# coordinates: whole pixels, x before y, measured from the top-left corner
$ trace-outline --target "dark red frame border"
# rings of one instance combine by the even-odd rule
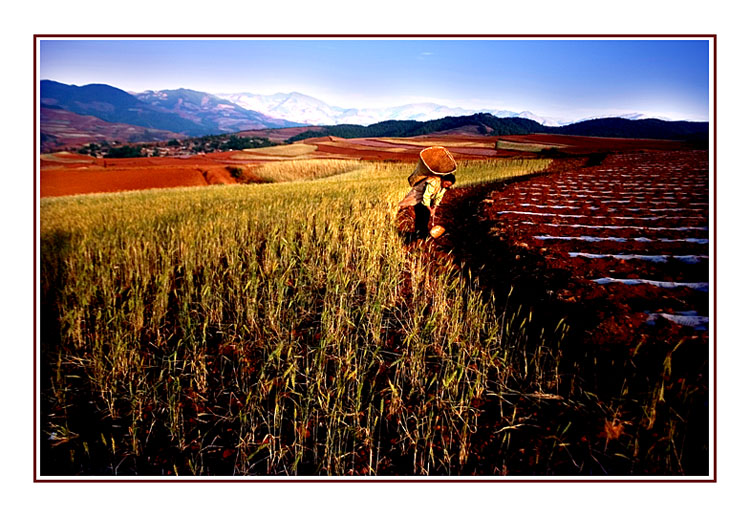
[[[718,141],[717,118],[718,103],[717,86],[717,34],[671,34],[665,35],[643,34],[515,34],[511,35],[483,34],[254,34],[90,34],[83,35],[68,34],[34,34],[33,39],[33,202],[33,233],[34,237],[33,258],[33,421],[33,483],[226,483],[241,482],[274,483],[431,483],[717,483],[718,452],[717,399],[717,327],[718,315],[717,276],[718,248],[717,197],[717,157]],[[450,478],[401,479],[355,478],[330,478],[311,479],[281,478],[275,479],[246,477],[234,479],[180,479],[176,478],[160,479],[75,479],[39,479],[37,469],[37,320],[37,186],[37,160],[38,154],[37,129],[37,62],[37,42],[40,38],[78,38],[307,38],[427,38],[431,37],[444,38],[585,38],[649,38],[706,38],[713,41],[713,163],[714,167],[713,218],[713,303],[714,307],[713,320],[713,417],[713,479],[701,479],[593,479],[517,479],[510,477],[501,477],[497,479]]]

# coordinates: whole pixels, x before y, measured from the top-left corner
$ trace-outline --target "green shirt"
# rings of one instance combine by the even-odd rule
[[[425,180],[427,183],[422,200],[423,204],[428,207],[436,207],[440,204],[447,189],[442,187],[442,180],[438,177],[430,177]]]

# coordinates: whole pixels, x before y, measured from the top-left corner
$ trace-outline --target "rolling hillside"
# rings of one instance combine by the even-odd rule
[[[502,135],[544,133],[567,135],[631,138],[670,139],[676,140],[702,138],[707,138],[708,130],[708,122],[668,122],[654,119],[632,120],[617,118],[596,119],[560,127],[549,127],[532,120],[521,118],[499,118],[487,113],[480,113],[469,116],[449,117],[426,122],[410,121],[387,121],[367,126],[351,125],[339,125],[303,132],[289,139],[290,142],[313,137],[332,136],[344,138],[379,137],[409,137],[456,130],[481,135]]]
[[[81,146],[91,143],[105,141],[127,143],[164,141],[185,136],[171,131],[120,123],[111,123],[90,115],[80,115],[63,109],[41,108],[40,112],[41,122],[41,152],[48,152],[61,149]]]
[[[106,122],[132,125],[181,133],[191,136],[233,132],[249,129],[260,129],[272,127],[287,127],[299,124],[269,117],[257,112],[251,111],[209,94],[184,89],[161,92],[148,92],[135,96],[117,88],[102,84],[92,84],[80,87],[43,79],[40,85],[40,103],[42,108],[62,109],[79,115],[96,117]]]

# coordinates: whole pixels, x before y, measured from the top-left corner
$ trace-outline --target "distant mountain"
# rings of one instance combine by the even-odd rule
[[[342,108],[330,105],[318,99],[297,92],[262,95],[250,93],[221,93],[216,95],[249,110],[254,110],[275,117],[311,125],[340,125],[344,124],[369,125],[388,120],[403,120],[426,121],[449,117],[469,116],[481,111],[487,112],[499,118],[526,118],[550,126],[560,126],[562,121],[539,116],[527,111],[521,113],[504,110],[472,110],[456,107],[449,107],[433,103],[416,103],[383,108]]]
[[[277,118],[255,111],[246,109],[238,105],[210,94],[187,89],[151,91],[135,94],[136,98],[156,110],[175,114],[213,132],[228,133],[251,129],[278,128],[294,126],[300,124]]]
[[[531,112],[525,111],[518,113],[512,113],[510,114],[506,111],[496,111],[490,113],[500,118],[510,117],[517,118],[524,118],[535,121],[545,126],[554,127],[562,126],[567,124],[570,122],[559,119],[554,119],[547,117],[538,116]]]
[[[341,123],[360,123],[358,110],[348,110],[329,105],[322,101],[300,93],[294,92],[290,93],[279,93],[272,95],[262,95],[249,93],[217,94],[218,97],[228,100],[246,109],[263,113],[271,116],[294,121],[301,124],[312,125],[333,125]],[[376,119],[368,123],[377,122]]]
[[[572,121],[561,125],[569,125],[575,123],[584,122],[592,120],[608,118],[620,118],[630,120],[641,120],[649,118],[654,118],[640,113],[626,113],[628,114],[611,115],[592,117],[587,117],[583,119]],[[666,120],[665,118],[661,120]]]
[[[40,85],[40,100],[42,108],[60,109],[81,115],[97,117],[105,122],[127,124],[182,133],[193,136],[240,131],[244,129],[256,129],[294,126],[298,124],[267,116],[238,106],[209,94],[187,90],[176,90],[160,92],[145,92],[137,96],[111,86],[102,84],[93,84],[80,87],[43,79]]]
[[[57,108],[81,115],[93,116],[110,123],[121,123],[166,130],[193,135],[199,134],[205,129],[193,121],[163,110],[158,110],[124,91],[107,85],[99,84],[94,84],[83,86],[73,86],[46,80],[41,82],[40,95],[41,107]]]

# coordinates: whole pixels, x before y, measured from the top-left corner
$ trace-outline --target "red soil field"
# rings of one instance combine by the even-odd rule
[[[684,148],[684,144],[678,141],[670,140],[638,139],[574,136],[547,134],[531,134],[527,135],[502,135],[500,139],[520,143],[564,146],[565,151],[571,153],[585,153],[606,151],[667,150],[678,150]]]
[[[711,272],[709,262],[709,157],[707,151],[636,149],[606,154],[595,150],[594,142],[554,139],[553,143],[573,143],[593,150],[588,156],[574,154],[555,160],[545,173],[498,183],[448,191],[436,222],[448,229],[434,244],[485,292],[492,293],[497,312],[505,321],[507,307],[520,307],[518,314],[528,315],[521,325],[537,345],[542,336],[560,350],[556,365],[560,390],[582,389],[605,407],[610,404],[628,442],[608,441],[608,447],[621,447],[615,455],[626,462],[638,454],[650,455],[671,438],[679,435],[671,445],[680,450],[679,472],[705,475],[708,471],[710,351]],[[564,422],[556,429],[579,428],[565,439],[573,451],[580,444],[584,450],[597,439],[587,432],[596,425],[561,401],[534,405],[528,426],[514,434],[515,449],[540,450],[533,436],[551,421]],[[487,421],[486,434],[490,442],[496,438],[498,417]],[[544,415],[539,428],[534,425],[537,415]],[[611,465],[603,467],[606,472],[615,472]],[[510,410],[520,410],[515,400]],[[636,442],[635,450],[623,446]],[[495,405],[480,406],[488,411]]]
[[[213,153],[183,157],[166,157],[103,159],[63,152],[41,156],[40,181],[41,197],[60,196],[90,193],[193,186],[202,186],[235,182],[227,170],[227,166],[254,166],[268,161],[271,157],[250,150]],[[440,136],[419,138],[397,143],[375,139],[344,139],[328,137],[307,139],[304,143],[315,145],[318,149],[310,155],[314,159],[342,159],[411,162],[418,162],[420,149],[436,143],[477,142],[495,142],[495,137]],[[456,159],[480,159],[496,156],[516,156],[517,152],[497,151],[487,148],[449,147]],[[242,133],[253,134],[257,131]]]
[[[605,320],[610,333],[628,334],[635,343],[658,327],[705,343],[708,337],[709,223],[708,157],[704,150],[610,155],[601,165],[570,170],[515,183],[495,192],[486,204],[486,216],[494,222],[494,233],[516,248],[541,258],[549,271],[568,271],[571,280],[560,292],[562,297],[573,303],[587,302],[596,310],[597,304],[619,307],[617,320]]]
[[[96,159],[88,156],[66,153],[41,155],[40,188],[42,197],[104,192],[205,185],[236,182],[227,171],[227,166],[253,166],[273,158],[248,150],[213,153],[183,157],[163,157],[116,159]],[[368,138],[345,139],[330,137],[306,139],[304,143],[315,145],[318,149],[311,154],[311,158],[417,162],[420,150],[431,145],[444,145],[459,160],[488,159],[495,157],[534,157],[536,153],[511,150],[496,150],[492,147],[499,137],[493,136],[479,136],[434,134],[406,139]],[[510,142],[558,145],[568,154],[580,154],[596,152],[654,149],[678,149],[683,145],[678,142],[654,140],[637,140],[549,135],[509,135],[501,138]],[[292,128],[284,134],[287,138],[299,132],[299,128]],[[243,135],[261,135],[262,131],[246,131]]]
[[[193,156],[185,159],[168,157],[155,158],[100,159],[69,153],[56,153],[52,155],[43,155],[41,159],[40,180],[40,189],[41,197],[151,189],[235,183],[226,167],[233,162],[228,160],[230,153],[217,153],[206,156]]]
[[[168,168],[164,170],[157,168],[115,168],[108,172],[73,170],[42,171],[40,188],[42,197],[55,196],[64,196],[85,193],[119,192],[120,191],[189,186],[204,186],[208,184],[198,169],[192,168]]]

